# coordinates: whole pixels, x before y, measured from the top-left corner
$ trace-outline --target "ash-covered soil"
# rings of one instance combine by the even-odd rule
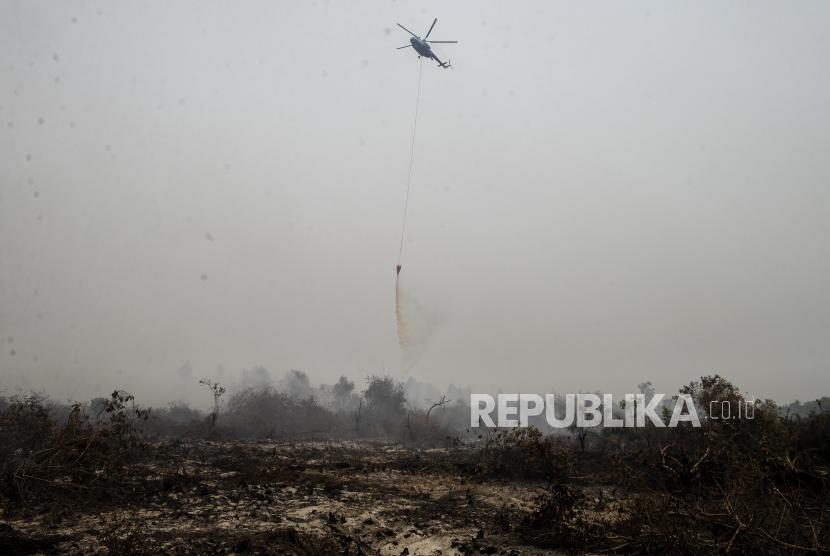
[[[252,443],[232,441],[183,441],[149,446],[147,455],[128,467],[125,480],[114,490],[67,485],[59,497],[4,511],[0,542],[9,553],[119,554],[138,553],[213,554],[219,553],[436,555],[441,554],[537,554],[550,553],[524,545],[512,532],[515,525],[533,509],[543,483],[479,478],[472,471],[477,451],[468,447],[422,450],[407,449],[391,444],[345,441],[329,442],[315,441]]]

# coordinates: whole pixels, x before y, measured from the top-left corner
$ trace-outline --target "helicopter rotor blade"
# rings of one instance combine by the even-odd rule
[[[437,22],[437,18],[435,18],[432,24],[424,38],[425,41],[429,36],[434,27]]]
[[[412,45],[410,44],[408,45],[403,46],[396,48],[399,49],[403,49],[412,47]]]
[[[413,33],[399,23],[397,23],[397,25],[410,34],[415,37],[418,38],[418,36]]]
[[[426,41],[424,42],[433,43],[458,43],[458,41],[444,41],[440,40],[438,41]]]

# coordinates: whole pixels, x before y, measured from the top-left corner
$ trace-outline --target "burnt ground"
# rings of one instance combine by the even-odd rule
[[[6,507],[0,527],[0,543],[7,551],[23,553],[111,554],[140,553],[391,554],[540,554],[548,552],[525,545],[513,532],[515,525],[535,507],[543,483],[482,478],[473,473],[476,451],[471,448],[413,450],[390,444],[346,441],[328,442],[315,441],[252,443],[232,441],[183,441],[154,445],[138,463],[129,464],[117,488],[95,489],[67,488],[49,501],[31,501],[17,508]]]

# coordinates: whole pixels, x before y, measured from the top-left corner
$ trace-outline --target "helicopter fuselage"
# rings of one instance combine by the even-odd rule
[[[429,58],[433,58],[434,56],[430,46],[424,40],[413,37],[411,37],[410,42],[412,46],[416,51],[420,55]]]

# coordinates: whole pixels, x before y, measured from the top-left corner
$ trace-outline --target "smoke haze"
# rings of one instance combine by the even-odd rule
[[[87,399],[122,387],[147,404],[205,398],[196,381],[206,376],[227,384],[264,379],[260,367],[276,381],[291,369],[303,370],[316,383],[383,372],[445,387],[451,382],[488,391],[628,391],[646,379],[665,392],[703,374],[720,373],[758,397],[811,399],[830,391],[830,107],[828,2],[678,3],[214,2],[138,3],[6,1],[0,12],[0,390],[39,389],[61,398]],[[438,17],[433,37],[461,42],[435,46],[440,56],[453,60],[453,72],[425,62],[402,280],[424,308],[440,307],[441,324],[419,339],[417,352],[401,354],[392,292],[408,163],[418,61],[396,21],[421,34]]]

